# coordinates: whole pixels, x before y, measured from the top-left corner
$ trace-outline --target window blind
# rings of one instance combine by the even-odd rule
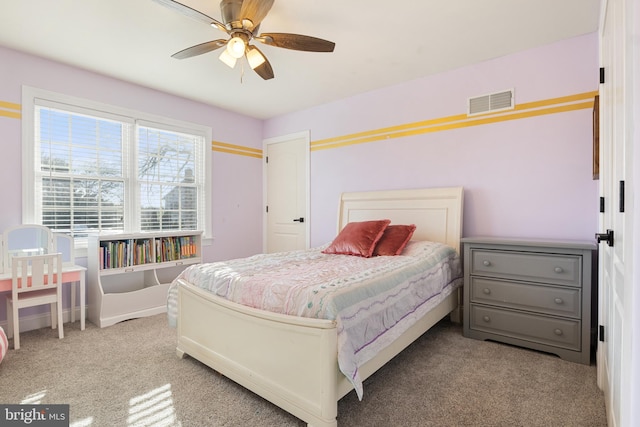
[[[205,141],[210,138],[210,129],[169,119],[156,121],[130,114],[128,110],[104,108],[66,101],[71,98],[60,95],[63,101],[35,97],[27,99],[32,109],[25,117],[31,123],[28,157],[33,159],[27,168],[25,195],[31,202],[24,208],[30,222],[41,223],[56,231],[65,232],[81,240],[91,232],[127,232],[177,230],[204,230],[206,237],[210,215],[208,210],[210,173]]]
[[[89,231],[123,231],[125,226],[125,189],[128,179],[126,149],[130,141],[132,122],[114,120],[94,115],[83,114],[76,111],[67,111],[37,104],[35,114],[35,143],[34,150],[36,197],[36,209],[40,211],[42,224],[54,230],[65,232],[75,236],[86,236]]]
[[[137,130],[138,165],[137,170],[139,204],[140,208],[140,227],[143,231],[150,230],[196,230],[204,217],[204,199],[198,195],[203,192],[204,178],[202,157],[204,152],[204,136],[189,134],[138,123]]]

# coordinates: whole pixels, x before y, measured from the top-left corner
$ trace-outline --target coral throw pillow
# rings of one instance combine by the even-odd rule
[[[329,246],[321,252],[327,254],[333,254],[352,255],[366,257],[371,257],[376,246],[390,222],[390,220],[386,219],[384,220],[379,220],[356,222],[352,222],[347,224]]]
[[[376,246],[373,255],[376,256],[391,256],[400,255],[404,248],[411,238],[416,228],[414,224],[409,225],[389,225],[385,230],[383,235]]]

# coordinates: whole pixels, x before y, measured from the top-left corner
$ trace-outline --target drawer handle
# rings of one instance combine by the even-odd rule
[[[491,290],[488,288],[484,288],[483,291],[484,294],[489,295],[491,294]]]
[[[560,329],[555,329],[554,331],[555,335],[559,336],[563,335],[563,331]]]
[[[491,262],[487,260],[484,260],[483,263],[483,265],[488,267],[489,266],[491,265]]]
[[[486,322],[490,322],[490,317],[485,315],[484,317],[483,315],[483,321]]]
[[[555,273],[562,273],[564,270],[560,267],[555,267],[554,269]]]
[[[563,300],[560,298],[555,298],[554,301],[557,304],[563,304]]]

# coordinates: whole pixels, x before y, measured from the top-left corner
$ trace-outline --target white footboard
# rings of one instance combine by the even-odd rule
[[[339,370],[337,360],[337,334],[335,322],[327,320],[302,318],[271,313],[242,306],[218,297],[181,280],[178,290],[178,335],[177,352],[179,356],[189,355],[311,425],[320,427],[337,426],[337,401],[354,388]],[[371,375],[436,323],[458,307],[458,292],[453,292],[393,343],[359,369],[362,380]]]
[[[227,301],[195,287],[183,281],[178,288],[178,355],[188,354],[238,383],[313,426],[337,426],[337,380],[339,373],[337,362],[337,334],[334,321],[301,318],[270,313],[241,306]]]

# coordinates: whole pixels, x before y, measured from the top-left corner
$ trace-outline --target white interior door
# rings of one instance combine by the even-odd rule
[[[600,196],[604,198],[604,211],[600,217],[600,232],[613,231],[613,244],[601,242],[599,250],[599,323],[604,328],[598,347],[598,382],[604,393],[610,427],[629,425],[632,403],[630,399],[631,386],[630,381],[632,345],[632,313],[631,306],[632,284],[626,272],[631,263],[632,239],[628,238],[632,229],[632,203],[625,196],[625,190],[631,187],[630,163],[631,157],[628,153],[632,143],[631,100],[631,64],[628,60],[626,39],[627,23],[625,10],[628,3],[624,0],[608,0],[603,3],[603,12],[600,31],[601,65],[604,69],[605,77],[600,89]]]
[[[303,132],[281,137],[268,139],[264,141],[265,164],[265,228],[264,251],[268,253],[309,248],[309,132]]]

